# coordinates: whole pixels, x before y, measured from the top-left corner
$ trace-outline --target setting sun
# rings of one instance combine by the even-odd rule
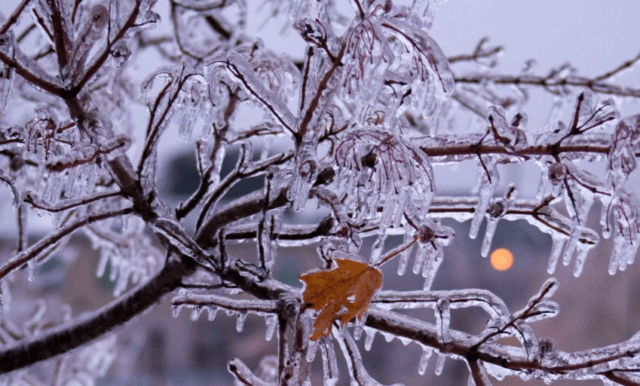
[[[493,268],[499,271],[504,271],[508,269],[512,266],[513,262],[513,255],[509,250],[502,248],[495,250],[491,255],[491,264]]]

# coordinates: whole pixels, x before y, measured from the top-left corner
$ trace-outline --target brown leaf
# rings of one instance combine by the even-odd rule
[[[342,326],[356,316],[362,319],[374,294],[382,287],[383,279],[382,272],[377,268],[364,263],[348,259],[335,259],[338,268],[328,271],[321,271],[299,275],[300,280],[307,284],[303,294],[303,300],[309,308],[321,311],[314,323],[314,331],[310,339],[314,341],[330,334],[332,325],[335,320],[339,319]]]

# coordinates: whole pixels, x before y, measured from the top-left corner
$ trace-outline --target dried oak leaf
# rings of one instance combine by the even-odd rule
[[[299,275],[300,280],[306,283],[303,295],[303,300],[309,308],[321,311],[314,323],[314,331],[310,339],[315,341],[330,334],[333,322],[339,318],[342,326],[357,316],[361,321],[364,316],[375,293],[382,287],[383,279],[382,272],[377,268],[362,262],[346,259],[334,259],[338,267],[332,270],[326,270]]]

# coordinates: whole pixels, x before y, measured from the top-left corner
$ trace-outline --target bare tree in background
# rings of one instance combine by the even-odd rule
[[[579,276],[590,250],[599,242],[599,233],[585,225],[594,201],[601,201],[601,236],[614,239],[608,273],[624,270],[635,258],[640,240],[640,205],[627,182],[640,154],[640,115],[620,117],[615,103],[640,96],[640,90],[617,85],[612,78],[640,61],[640,55],[600,76],[585,78],[568,65],[541,76],[528,71],[513,75],[497,73],[494,67],[501,47],[490,47],[482,40],[471,54],[447,57],[428,33],[438,1],[416,0],[409,6],[394,5],[391,1],[349,0],[355,12],[342,14],[336,7],[337,0],[268,1],[270,12],[291,14],[289,24],[307,43],[296,59],[275,53],[245,34],[247,9],[254,2],[215,0],[167,0],[171,14],[162,29],[154,0],[23,0],[0,20],[0,179],[6,204],[16,212],[15,244],[0,257],[0,384],[90,384],[106,373],[115,355],[113,331],[171,295],[175,314],[185,307],[213,318],[219,309],[237,315],[239,331],[248,312],[264,316],[277,358],[266,371],[252,373],[240,359],[231,359],[227,367],[242,385],[308,385],[310,372],[322,372],[325,385],[345,384],[374,385],[356,343],[364,331],[369,348],[376,332],[420,345],[424,351],[416,370],[422,375],[432,354],[438,355],[435,371],[440,373],[447,357],[467,363],[470,385],[491,385],[490,377],[517,376],[526,380],[599,379],[608,385],[640,385],[640,334],[618,344],[570,353],[535,335],[532,322],[553,317],[561,310],[551,298],[559,283],[550,277],[522,310],[509,310],[502,299],[485,289],[430,290],[444,257],[443,247],[456,242],[453,231],[441,219],[471,220],[470,238],[476,238],[484,218],[487,224],[481,254],[487,256],[498,220],[525,220],[552,236],[552,246],[547,271],[552,275],[560,259]],[[68,239],[77,232],[86,235],[100,252],[99,276],[109,264],[116,298],[105,307],[80,315],[38,299],[25,297],[37,267],[55,254],[64,255]],[[170,125],[177,125],[180,138],[193,146],[201,179],[195,193],[174,208],[164,201],[157,182],[158,145]],[[305,293],[275,279],[272,270],[281,247],[317,246],[317,272],[305,273]],[[479,165],[479,189],[465,197],[439,196],[432,167],[470,160]],[[517,186],[511,185],[503,197],[494,196],[500,178],[497,164],[535,164],[541,171],[537,199],[517,199]],[[527,128],[526,104],[532,88],[543,88],[554,101],[557,114],[545,128]],[[377,290],[378,266],[396,263],[399,276],[408,269],[424,277],[424,285],[411,291]],[[480,307],[490,318],[484,330],[475,335],[450,328],[451,308]],[[27,220],[30,211],[51,219],[51,232],[29,244]],[[298,225],[285,209],[302,213],[323,207],[327,215],[314,225]],[[259,177],[263,188],[230,200],[228,191],[243,180]],[[432,308],[435,324],[396,311],[408,308]],[[589,173],[579,161],[600,161],[607,165],[603,179]],[[229,149],[240,149],[237,161],[230,173],[220,173]],[[255,244],[255,255],[232,254],[233,244],[244,241]],[[157,66],[161,65],[143,80],[136,67]],[[370,254],[361,253],[362,239],[374,238]],[[403,239],[395,248],[384,248],[391,235]],[[499,342],[508,335],[518,339],[517,348]],[[338,374],[338,361],[346,361],[349,374]],[[311,367],[314,355],[322,355],[322,368]],[[240,116],[248,111],[260,112],[252,120]],[[138,118],[140,105],[148,111],[144,120]]]

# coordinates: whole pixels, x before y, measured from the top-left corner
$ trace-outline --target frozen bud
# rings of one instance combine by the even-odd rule
[[[8,33],[4,33],[6,34],[0,34],[0,49],[6,49],[12,46],[13,44],[13,38],[12,34]]]
[[[377,154],[377,148],[373,148],[365,155],[361,158],[361,162],[363,166],[369,168],[373,168],[375,165],[377,157],[376,152]]]
[[[557,185],[563,182],[566,175],[567,169],[565,165],[560,162],[555,163],[549,168],[548,177],[550,181],[553,185]]]
[[[351,231],[350,227],[346,224],[340,224],[337,228],[335,232],[335,236],[342,238],[349,238],[351,235]]]
[[[384,4],[384,12],[387,13],[391,12],[391,11],[393,8],[393,4],[391,0],[386,0]]]
[[[430,227],[423,225],[418,230],[418,238],[419,242],[425,244],[430,242],[434,240],[435,234],[434,230]]]
[[[309,159],[302,162],[299,167],[299,171],[300,177],[309,182],[314,179],[315,175],[316,175],[318,166],[314,159],[313,160]]]
[[[326,42],[326,31],[324,27],[317,21],[309,19],[301,19],[294,24],[294,28],[298,31],[304,40],[308,42],[312,42],[317,44]]]
[[[106,136],[105,129],[102,119],[101,115],[96,111],[90,111],[86,116],[83,122],[84,128],[94,133],[99,135]]]
[[[514,125],[510,125],[507,121],[505,111],[502,106],[497,105],[495,106],[490,106],[488,110],[489,111],[488,120],[494,137],[496,141],[505,145],[513,147],[517,146],[522,147],[526,146],[526,138],[522,132],[520,135],[521,130]],[[519,124],[521,122],[515,122]]]
[[[11,171],[16,171],[20,169],[24,166],[25,162],[25,161],[21,153],[15,153],[15,155],[11,156],[9,166]]]
[[[524,112],[518,112],[513,118],[511,122],[511,126],[513,127],[520,128],[525,128],[527,124],[528,120],[528,115]]]
[[[502,216],[503,216],[507,209],[507,203],[505,199],[500,198],[490,205],[487,210],[487,214],[493,218],[498,218]]]
[[[555,349],[554,344],[552,340],[548,338],[543,338],[539,340],[539,354],[540,360],[543,365],[553,365],[557,358],[557,353]]]
[[[318,174],[318,175],[314,184],[314,186],[322,185],[326,185],[331,183],[335,177],[335,172],[333,168],[332,167],[328,167],[324,169]]]
[[[116,151],[123,152],[127,151],[131,144],[131,139],[127,135],[123,134],[119,134],[112,138],[105,140],[100,141],[99,146],[99,151],[102,153],[108,153]]]
[[[91,14],[91,26],[92,32],[97,32],[102,31],[107,24],[109,20],[109,13],[107,8],[104,5],[98,4],[92,7]]]
[[[515,141],[513,145],[514,150],[520,150],[524,149],[527,145],[527,138],[525,133],[524,130],[518,128],[514,128],[515,137]]]
[[[110,53],[119,68],[129,57],[130,57],[131,53],[125,42],[122,39],[113,46]]]
[[[597,123],[605,122],[617,119],[620,117],[620,113],[616,107],[615,102],[612,98],[608,98],[602,100],[597,104],[595,113],[594,114],[593,121]]]

